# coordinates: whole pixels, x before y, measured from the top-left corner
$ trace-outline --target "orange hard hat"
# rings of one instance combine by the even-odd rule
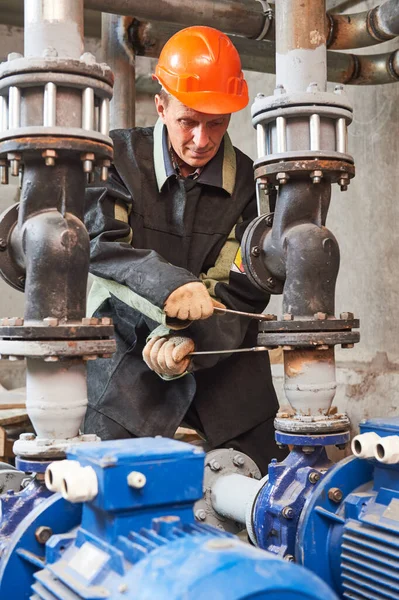
[[[163,48],[156,68],[154,78],[158,80],[165,90],[175,97],[183,104],[197,111],[209,114],[227,114],[238,111],[245,107],[249,101],[247,84],[242,71],[239,54],[227,35],[211,27],[199,26],[194,26],[181,30],[170,38]]]

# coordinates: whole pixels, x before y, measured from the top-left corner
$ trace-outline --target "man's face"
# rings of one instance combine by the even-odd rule
[[[178,156],[188,165],[195,168],[204,167],[216,154],[229,124],[230,114],[217,115],[201,113],[185,106],[172,96],[168,96],[167,102],[156,94],[155,101],[158,113],[167,128],[171,145]]]

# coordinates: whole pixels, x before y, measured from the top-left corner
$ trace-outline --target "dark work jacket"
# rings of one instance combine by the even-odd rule
[[[167,381],[150,370],[141,357],[148,336],[163,334],[167,325],[162,309],[170,292],[189,282],[202,280],[212,295],[232,309],[261,312],[270,300],[248,281],[242,267],[239,246],[245,227],[256,215],[256,203],[251,160],[232,146],[227,134],[215,158],[204,168],[197,180],[180,178],[170,171],[162,126],[156,124],[154,145],[154,128],[141,128],[112,131],[115,159],[107,184],[99,183],[87,189],[85,222],[91,238],[91,271],[95,280],[89,304],[92,314],[98,317],[109,316],[114,320],[117,350],[112,359],[99,359],[88,364],[89,411],[91,431],[95,431],[95,413],[102,413],[136,436],[173,435],[193,400],[209,441],[216,446],[246,431],[276,414],[277,402],[271,379],[268,353],[198,356],[192,363],[193,372]],[[232,349],[256,344],[257,322],[234,316],[214,316],[209,319],[194,322],[178,333],[193,338],[197,350]],[[102,438],[108,437],[107,432],[101,431]]]

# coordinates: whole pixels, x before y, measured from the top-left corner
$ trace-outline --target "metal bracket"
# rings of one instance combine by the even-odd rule
[[[259,36],[253,39],[257,41],[262,41],[266,36],[270,28],[271,22],[273,18],[273,10],[270,4],[265,0],[255,0],[260,3],[262,7],[262,12],[265,18],[264,24],[261,32]]]

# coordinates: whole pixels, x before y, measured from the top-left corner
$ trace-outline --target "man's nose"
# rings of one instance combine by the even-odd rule
[[[193,140],[195,145],[198,149],[204,148],[208,145],[209,141],[209,136],[207,132],[206,127],[202,125],[200,125],[195,128]]]

